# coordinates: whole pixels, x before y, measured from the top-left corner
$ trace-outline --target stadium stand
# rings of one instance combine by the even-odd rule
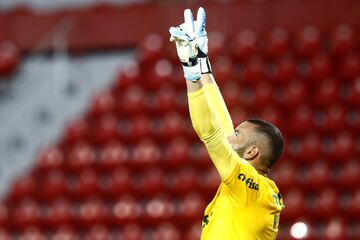
[[[68,124],[59,140],[48,145],[46,149],[38,153],[34,166],[28,173],[15,180],[0,206],[0,239],[83,239],[100,240],[111,239],[134,240],[199,240],[202,214],[206,205],[212,198],[219,184],[219,178],[205,150],[193,132],[188,114],[184,80],[173,48],[162,35],[151,34],[138,45],[139,58],[117,73],[112,85],[92,98],[85,113]],[[215,74],[235,124],[248,117],[261,117],[278,125],[287,140],[286,152],[271,174],[283,195],[286,207],[281,216],[280,229],[277,240],[296,239],[291,229],[295,222],[305,222],[308,228],[307,239],[360,239],[360,190],[356,183],[360,174],[359,156],[360,152],[360,78],[359,35],[351,24],[339,24],[328,31],[309,24],[296,32],[277,25],[265,33],[250,29],[245,29],[231,36],[215,31],[209,33],[210,54]]]

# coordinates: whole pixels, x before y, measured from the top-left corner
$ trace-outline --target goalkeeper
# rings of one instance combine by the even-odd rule
[[[206,18],[204,8],[199,8],[196,21],[194,21],[191,11],[188,9],[184,11],[185,22],[179,26],[170,28],[170,41],[175,42],[178,55],[182,64],[186,80],[191,121],[196,132],[205,145],[210,156],[221,178],[221,183],[214,198],[206,208],[202,224],[202,231],[201,240],[275,240],[278,229],[280,212],[284,207],[282,199],[276,184],[266,176],[269,171],[282,154],[284,141],[279,129],[270,123],[259,119],[246,120],[234,129],[231,118],[214,78],[208,56],[207,35],[205,28]]]

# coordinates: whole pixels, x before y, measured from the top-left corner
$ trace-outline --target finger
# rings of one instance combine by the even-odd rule
[[[176,41],[176,38],[175,37],[171,35],[170,38],[170,42],[172,42]]]
[[[204,8],[200,7],[198,10],[197,14],[197,18],[196,22],[195,31],[196,35],[197,35],[203,31],[205,31],[206,23],[206,14]]]
[[[193,15],[190,9],[186,9],[185,11],[184,9],[184,21],[186,28],[192,32],[194,32],[194,20]]]
[[[180,39],[184,41],[191,41],[190,36],[189,36],[183,31],[179,28],[175,27],[171,27],[169,30],[170,34],[175,38]]]

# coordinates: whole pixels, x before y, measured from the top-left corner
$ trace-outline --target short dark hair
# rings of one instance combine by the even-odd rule
[[[284,147],[284,139],[282,135],[280,130],[274,125],[271,123],[261,119],[248,119],[247,122],[249,122],[255,125],[258,132],[264,135],[267,139],[268,145],[269,143],[270,150],[269,154],[263,159],[262,159],[268,168],[271,168],[278,160],[282,154]]]

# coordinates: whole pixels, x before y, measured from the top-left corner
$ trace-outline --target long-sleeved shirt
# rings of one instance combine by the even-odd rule
[[[223,179],[214,198],[207,207],[203,219],[201,240],[275,240],[278,229],[280,213],[284,206],[276,184],[268,178],[258,173],[256,169],[248,162],[240,158],[238,154],[233,150],[227,139],[234,131],[230,116],[219,90],[215,84],[207,84],[196,92],[188,93],[189,105],[191,120],[194,128],[200,138],[204,143],[213,162],[218,171],[227,177]]]

